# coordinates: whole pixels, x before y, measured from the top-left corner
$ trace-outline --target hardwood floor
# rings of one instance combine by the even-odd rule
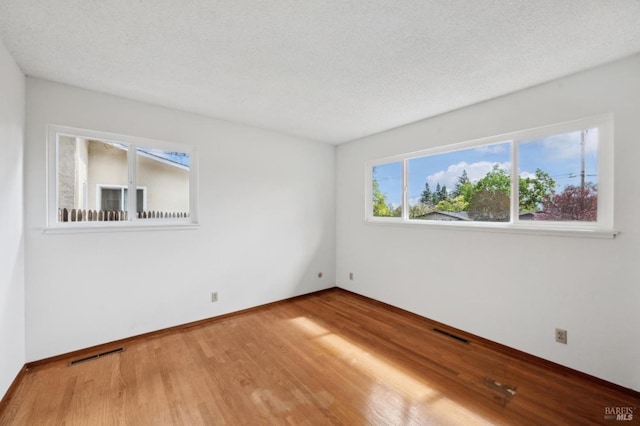
[[[469,337],[468,344],[432,329],[443,327],[431,321],[335,288],[181,330],[126,342],[125,351],[69,366],[67,359],[29,369],[0,414],[0,425],[267,425],[275,424],[306,425],[340,424],[349,425],[463,425],[486,424],[525,425],[560,425],[619,424],[614,420],[605,420],[605,407],[634,407],[633,420],[622,424],[638,424],[640,400],[633,395],[593,383],[585,378],[511,357]]]

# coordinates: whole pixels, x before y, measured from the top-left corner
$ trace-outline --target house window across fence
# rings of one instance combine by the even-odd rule
[[[48,228],[145,225],[175,225],[196,223],[196,196],[197,192],[196,157],[195,149],[188,145],[51,125],[48,132],[48,224]]]

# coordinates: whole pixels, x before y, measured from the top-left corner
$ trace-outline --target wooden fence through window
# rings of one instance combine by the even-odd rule
[[[128,221],[128,212],[124,211],[104,210],[98,210],[70,209],[64,208],[58,211],[58,222],[94,222],[117,221]],[[160,219],[183,218],[189,217],[189,213],[185,212],[172,212],[150,211],[136,212],[136,219]]]

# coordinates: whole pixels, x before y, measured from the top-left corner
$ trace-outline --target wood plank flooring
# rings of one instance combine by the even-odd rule
[[[578,375],[564,373],[514,358],[472,340],[465,343],[433,330],[433,322],[341,290],[332,289],[185,329],[127,342],[125,351],[70,366],[64,360],[30,369],[0,414],[0,425],[389,425],[578,425],[621,424],[605,418],[605,407],[633,407],[633,419],[622,424],[638,424],[640,401],[632,395],[594,384]]]

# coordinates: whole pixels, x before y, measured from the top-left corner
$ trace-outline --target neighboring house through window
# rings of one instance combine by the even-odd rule
[[[107,185],[97,184],[97,192],[96,203],[98,210],[102,209],[107,210],[128,210],[128,188],[120,185]],[[146,210],[146,188],[138,187],[136,195],[136,212],[145,211]]]
[[[195,223],[195,199],[196,195],[195,150],[190,146],[145,139],[50,125],[48,142],[50,170],[48,189],[49,193],[49,227],[86,225],[91,226],[106,222],[121,222],[113,226],[125,226],[134,222],[143,223]]]

